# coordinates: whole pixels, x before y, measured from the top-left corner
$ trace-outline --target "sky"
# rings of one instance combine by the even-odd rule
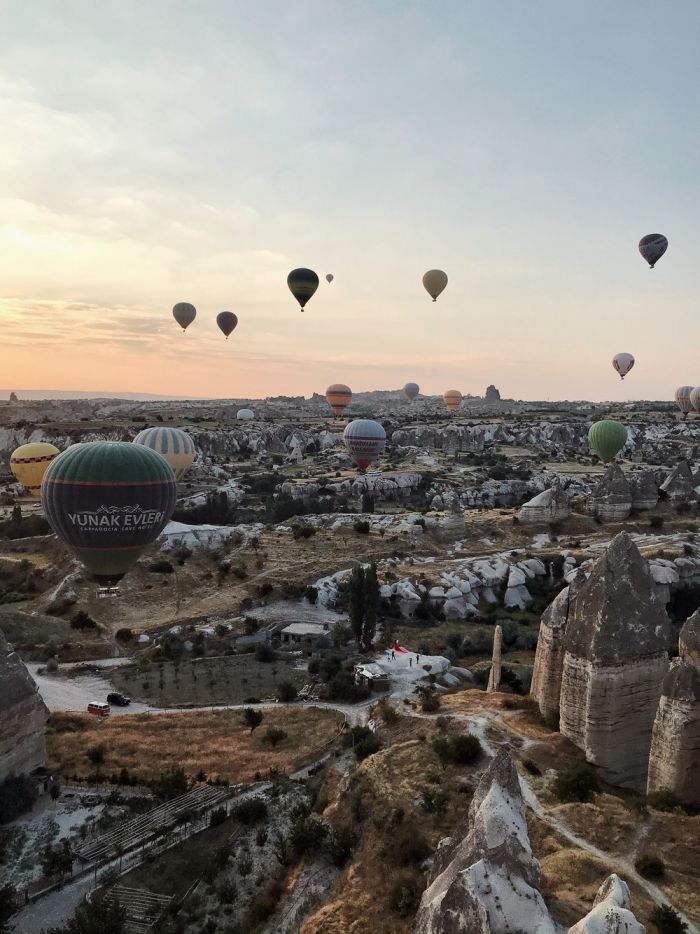
[[[677,385],[698,383],[700,265],[696,260],[700,132],[697,54],[700,7],[694,0],[650,3],[646,0],[442,0],[197,0],[61,0],[3,0],[0,66],[0,384],[17,390],[39,388],[123,391],[218,397],[308,396],[339,380],[357,391],[396,388],[413,379],[426,392],[482,393],[491,382],[508,398],[612,400],[671,397]],[[303,315],[286,287],[287,272],[300,265],[316,269],[322,282]],[[651,272],[637,252],[639,238],[653,231],[669,237],[669,251]],[[450,284],[434,305],[421,286],[422,273],[435,267],[446,270]],[[198,317],[184,335],[171,317],[173,303],[195,303]],[[623,383],[610,366],[617,351],[633,352],[637,365]],[[224,308],[238,314],[239,327],[226,342],[214,319]]]

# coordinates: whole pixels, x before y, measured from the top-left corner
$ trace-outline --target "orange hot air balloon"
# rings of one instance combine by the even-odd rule
[[[454,412],[458,410],[463,400],[463,396],[461,392],[457,390],[452,389],[446,391],[443,396],[443,401],[450,412]]]
[[[343,384],[333,384],[326,389],[325,396],[335,415],[340,416],[351,401],[352,397],[352,392],[350,388]]]

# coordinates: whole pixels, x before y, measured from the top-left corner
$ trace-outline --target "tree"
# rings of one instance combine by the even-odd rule
[[[4,934],[8,930],[7,923],[11,916],[18,907],[18,898],[16,889],[10,882],[0,886],[0,934]]]
[[[50,929],[49,934],[124,934],[125,928],[125,912],[117,901],[107,900],[103,897],[93,896],[90,901],[86,901],[78,907],[73,917],[65,927]]]
[[[356,565],[352,570],[348,586],[350,624],[359,649],[361,645],[363,633],[364,615],[364,570],[360,565]]]
[[[287,732],[282,729],[274,727],[267,728],[267,730],[263,738],[263,742],[271,745],[274,750],[277,744],[287,738]]]
[[[59,875],[62,877],[71,872],[73,864],[73,857],[68,839],[63,839],[60,844],[54,847],[50,843],[46,845],[42,851],[40,858],[41,869],[45,876],[50,877]]]
[[[251,736],[254,731],[263,721],[263,712],[250,707],[246,707],[243,712],[244,719],[246,726],[250,727],[250,732]]]
[[[287,703],[294,701],[297,696],[297,688],[291,681],[282,681],[277,687],[277,697],[280,702]]]
[[[364,616],[362,632],[362,644],[365,649],[370,649],[376,632],[377,611],[379,599],[379,586],[374,561],[365,569],[364,576],[363,596],[364,608]]]
[[[54,782],[50,788],[50,797],[54,803],[59,797],[61,793],[61,788],[59,782]]]
[[[443,736],[433,739],[432,747],[439,759],[443,769],[445,769],[452,760],[452,751],[450,741],[447,737]]]
[[[594,769],[586,763],[577,762],[559,771],[553,785],[554,793],[561,802],[589,802],[600,789],[598,778]]]
[[[684,934],[688,929],[687,923],[683,922],[678,913],[670,905],[664,905],[655,907],[650,917],[652,922],[659,932],[659,934]]]

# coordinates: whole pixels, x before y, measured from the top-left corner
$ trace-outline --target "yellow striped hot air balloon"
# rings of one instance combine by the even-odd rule
[[[455,412],[460,406],[463,399],[463,396],[461,392],[457,390],[452,389],[446,391],[443,396],[443,401],[450,412]]]
[[[11,471],[33,499],[40,499],[42,479],[50,463],[57,457],[60,452],[58,448],[52,444],[45,442],[36,442],[23,445],[16,449],[11,456],[10,461]]]

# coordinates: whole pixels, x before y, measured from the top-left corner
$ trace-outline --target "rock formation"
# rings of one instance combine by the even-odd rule
[[[0,633],[0,780],[11,774],[26,774],[45,764],[45,744],[44,733],[48,712],[38,692],[38,688],[20,658]]]
[[[11,403],[16,403],[19,401],[17,396],[15,392],[13,391],[14,392],[10,392],[9,401]]]
[[[499,391],[494,385],[490,385],[486,388],[484,399],[485,403],[490,404],[497,404],[501,402],[501,396]]]
[[[658,503],[659,496],[658,492],[657,483],[653,471],[647,470],[637,473],[630,474],[629,483],[631,495],[632,508],[636,510],[643,511],[654,509]]]
[[[670,791],[688,804],[700,804],[700,670],[697,663],[700,659],[700,639],[699,612],[697,611],[683,627],[679,641],[680,656],[674,660],[662,683],[661,695],[653,727],[648,776],[647,793]]]
[[[502,635],[502,626],[496,625],[494,633],[492,660],[487,687],[487,692],[496,692],[500,689],[501,673]]]
[[[579,589],[566,627],[564,660],[560,700],[560,731],[586,753],[587,760],[599,766],[605,781],[642,792],[646,789],[651,734],[663,678],[668,668],[667,646],[669,619],[654,593],[654,584],[648,565],[627,533],[619,533],[593,566],[586,582]]]
[[[537,495],[522,506],[518,514],[520,521],[530,523],[548,523],[567,519],[571,511],[569,498],[565,491],[556,483],[552,488],[548,489]]]
[[[684,502],[688,502],[695,499],[694,487],[695,485],[692,472],[686,460],[680,462],[675,466],[661,485],[660,489],[671,503],[675,505]]]
[[[630,486],[624,473],[618,464],[612,463],[606,470],[587,500],[587,511],[591,514],[599,517],[604,520],[617,521],[628,517],[632,508],[632,495]]]
[[[593,908],[586,917],[569,929],[568,934],[645,934],[645,927],[638,922],[631,910],[630,892],[627,884],[613,873],[605,881],[597,893]]]
[[[517,772],[507,749],[501,748],[483,775],[472,800],[466,820],[456,827],[454,833],[439,844],[413,928],[414,934],[508,934],[519,930],[534,934],[554,934],[555,928],[539,891],[540,867],[531,851],[524,811],[524,804]]]
[[[586,580],[584,572],[579,569],[568,586],[563,589],[545,610],[541,619],[531,686],[531,695],[536,701],[543,717],[555,717],[559,710],[561,686],[565,650],[564,643],[567,625],[572,612],[577,593]]]

